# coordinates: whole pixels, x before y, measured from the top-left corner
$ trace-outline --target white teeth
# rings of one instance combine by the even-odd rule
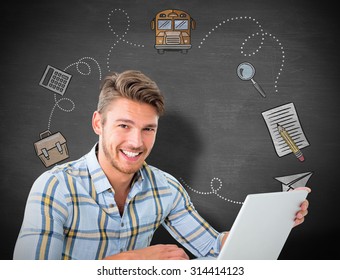
[[[131,158],[134,157],[135,157],[140,154],[138,152],[136,153],[128,151],[122,150],[122,152],[126,155]]]

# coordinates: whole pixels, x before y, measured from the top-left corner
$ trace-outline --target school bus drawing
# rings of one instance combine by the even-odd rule
[[[151,29],[155,31],[155,47],[159,53],[164,53],[165,50],[179,50],[186,54],[191,47],[191,30],[195,29],[196,25],[195,20],[186,12],[181,10],[171,9],[167,9],[169,10],[164,10],[156,14],[155,18],[151,22]]]

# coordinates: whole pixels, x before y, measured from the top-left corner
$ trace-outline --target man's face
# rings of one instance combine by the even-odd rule
[[[95,131],[99,136],[99,147],[101,155],[100,160],[100,164],[108,167],[125,174],[133,174],[141,168],[143,163],[151,151],[155,141],[158,123],[158,117],[156,109],[151,105],[134,101],[124,98],[116,98],[109,107],[106,112],[106,120],[103,125],[103,115],[95,112],[93,118],[93,126]]]

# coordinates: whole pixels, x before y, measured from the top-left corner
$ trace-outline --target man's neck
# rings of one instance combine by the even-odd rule
[[[101,157],[104,156],[99,153],[98,154],[98,161],[105,174],[109,181],[112,187],[115,191],[116,192],[124,193],[128,193],[131,186],[131,183],[135,174],[127,174],[120,171],[115,168],[108,162],[104,159]]]
[[[131,183],[134,176],[134,174],[130,175],[131,174],[127,175],[125,173],[123,177],[122,175],[115,176],[115,174],[108,174],[106,175],[111,185],[115,191],[116,192],[128,192],[131,186]]]

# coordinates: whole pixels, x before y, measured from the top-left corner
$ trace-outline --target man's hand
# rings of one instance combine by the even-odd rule
[[[188,260],[189,256],[185,252],[184,250],[176,245],[171,244],[165,245],[159,244],[161,245],[154,245],[146,248],[134,250],[123,252],[118,254],[105,257],[104,260]]]
[[[300,205],[300,209],[296,214],[295,220],[294,227],[298,225],[299,225],[304,222],[305,217],[308,213],[308,208],[309,204],[308,200],[306,200]],[[295,190],[307,190],[310,194],[311,190],[311,189],[307,187],[297,187],[299,188],[295,188]]]

